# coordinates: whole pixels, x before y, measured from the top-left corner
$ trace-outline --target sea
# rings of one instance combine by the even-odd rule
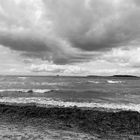
[[[10,105],[14,104],[21,105],[33,104],[40,107],[72,107],[85,108],[92,109],[92,108],[108,110],[129,110],[136,111],[140,112],[140,78],[136,77],[104,77],[96,76],[82,77],[60,76],[0,76],[0,104],[6,104]],[[28,125],[25,121],[15,123],[7,120],[0,117],[0,140],[8,139],[12,139],[16,140],[19,139],[54,140],[62,140],[69,139],[73,140],[94,139],[91,135],[83,133],[79,131],[76,132],[72,130],[66,130],[56,129],[52,127],[50,129],[46,124],[43,128],[40,120],[37,126],[30,120],[28,120]]]

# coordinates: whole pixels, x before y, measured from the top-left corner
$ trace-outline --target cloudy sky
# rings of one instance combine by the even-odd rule
[[[15,74],[54,75],[58,74],[65,75],[85,75],[92,74],[101,75],[124,74],[129,74],[140,75],[140,0],[0,0],[0,74]]]

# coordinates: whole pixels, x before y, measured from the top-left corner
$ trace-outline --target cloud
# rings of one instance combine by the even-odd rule
[[[0,37],[0,42],[2,45],[10,47],[12,49],[19,51],[34,52],[40,52],[49,50],[49,49],[45,43],[39,39],[38,38],[29,36],[30,35],[25,36],[17,35],[19,36],[15,35],[13,37],[12,33],[11,35],[1,34]]]
[[[81,0],[75,0],[71,1],[65,0],[55,1],[43,0],[46,4],[47,9],[49,9],[51,19],[52,19],[56,30],[59,35],[64,37],[65,38],[70,42],[73,47],[82,49],[86,51],[105,50],[103,49],[109,48],[118,47],[122,45],[126,45],[135,40],[139,42],[139,38],[140,32],[138,29],[140,28],[139,21],[140,23],[140,15],[138,14],[140,11],[140,7],[136,4],[137,1],[129,0],[127,2],[124,0],[105,0],[107,1],[101,0],[86,0],[81,2]]]
[[[101,56],[99,57],[101,58],[97,58],[105,61],[106,61],[115,65],[118,65],[125,68],[127,67],[128,68],[139,68],[140,66],[140,49],[137,45],[137,47],[133,46],[134,47],[130,46],[132,47],[128,47],[126,48],[124,47],[112,49],[112,50]]]
[[[21,0],[0,0],[0,44],[13,50],[19,51],[21,55],[30,59],[35,59],[39,58],[45,61],[47,60],[56,64],[61,64],[80,63],[85,62],[96,59],[100,52],[104,52],[109,49],[116,48],[122,46],[134,46],[140,43],[140,13],[140,4],[139,0],[119,0],[52,0],[27,0],[29,1]]]
[[[81,72],[85,72],[85,69],[84,68],[80,68],[79,66],[70,65],[66,65],[62,66],[63,65],[57,65],[48,63],[45,63],[41,64],[32,64],[30,68],[31,71],[34,72],[39,72],[37,73],[44,72],[50,74],[61,74],[65,75],[66,73],[66,75],[81,74]]]

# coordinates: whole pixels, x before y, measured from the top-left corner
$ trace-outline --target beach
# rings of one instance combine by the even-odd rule
[[[140,113],[133,111],[113,111],[115,112],[109,111],[97,110],[97,108],[91,110],[87,109],[80,109],[76,107],[67,108],[57,107],[50,108],[38,107],[34,105],[16,105],[18,104],[10,105],[0,104],[0,135],[1,139],[7,138],[8,139],[42,139],[51,140],[58,139],[68,139],[72,140],[73,139],[90,140],[97,139],[102,140],[109,139],[113,139],[115,140],[119,138],[123,140],[129,138],[138,137],[140,134]]]

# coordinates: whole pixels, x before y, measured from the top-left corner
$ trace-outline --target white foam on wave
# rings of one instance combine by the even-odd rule
[[[23,80],[27,79],[27,77],[18,77],[18,78]]]
[[[0,89],[0,92],[15,92],[13,91],[18,92],[28,92],[30,90],[26,89]]]
[[[122,81],[111,80],[107,80],[107,83],[111,84],[115,84],[122,83]]]
[[[52,82],[44,82],[40,83],[40,85],[45,86],[46,85],[51,86],[55,86],[59,84],[60,83],[55,82],[51,83]]]
[[[35,85],[40,86],[61,86],[68,85],[68,83],[64,82],[31,82],[32,85],[37,86]]]
[[[66,101],[68,102],[57,100],[55,100],[51,98],[47,98],[41,97],[40,98],[36,97],[20,97],[16,98],[6,97],[2,97],[4,98],[0,98],[0,103],[17,104],[32,104],[32,103],[37,105],[38,106],[48,107],[49,106],[56,107],[54,106],[63,107],[72,107],[76,106],[80,108],[100,108],[116,110],[129,110],[136,111],[140,112],[140,104],[131,104],[133,103],[125,104],[109,103],[95,103],[81,102],[83,103],[75,102],[70,102]]]
[[[33,92],[38,93],[43,93],[51,91],[51,89],[33,89]]]
[[[99,84],[101,82],[97,81],[87,81],[90,83]]]
[[[27,93],[33,91],[31,92],[38,93],[43,93],[51,91],[51,89],[0,89],[0,92],[22,92]]]

